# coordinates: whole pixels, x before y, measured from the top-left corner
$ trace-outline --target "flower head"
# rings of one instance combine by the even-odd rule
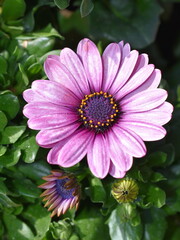
[[[173,109],[172,105],[165,101],[167,97],[167,91],[157,88],[160,82],[161,76],[160,70],[155,69],[154,65],[148,63],[148,56],[145,54],[140,54],[135,50],[131,51],[129,45],[122,42],[109,44],[101,56],[95,44],[88,39],[83,39],[78,43],[77,53],[68,48],[63,48],[59,56],[51,55],[45,60],[44,68],[49,80],[37,80],[32,83],[32,87],[24,92],[24,99],[28,102],[23,111],[25,116],[29,118],[28,125],[31,129],[40,130],[36,138],[38,144],[43,147],[52,148],[48,155],[48,163],[55,164],[65,167],[70,167],[81,161],[87,154],[87,159],[89,167],[92,172],[96,177],[103,178],[109,173],[116,178],[122,178],[131,167],[133,162],[133,157],[140,158],[146,154],[146,147],[143,141],[153,141],[161,139],[165,136],[166,132],[162,126],[170,120]]]
[[[54,170],[50,172],[53,174],[46,176],[42,178],[47,181],[47,182],[39,186],[41,188],[46,189],[41,195],[41,197],[44,197],[43,201],[46,201],[45,207],[49,206],[48,207],[48,211],[49,211],[53,210],[51,216],[52,217],[55,215],[60,216],[60,215],[65,213],[68,209],[70,209],[74,207],[77,209],[79,204],[80,194],[80,188],[74,176],[65,173],[59,170]]]
[[[137,197],[139,190],[138,186],[135,180],[128,178],[123,178],[125,179],[120,179],[114,182],[112,186],[112,190],[111,192],[114,198],[120,203],[126,203],[134,201]]]

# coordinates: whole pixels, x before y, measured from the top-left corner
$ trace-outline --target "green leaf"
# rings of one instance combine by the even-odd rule
[[[5,21],[14,20],[19,19],[17,18],[23,17],[24,13],[26,9],[26,5],[24,0],[4,0],[2,8],[2,16]]]
[[[33,64],[27,69],[29,74],[34,75],[39,73],[42,69],[42,65],[39,63],[35,63]]]
[[[155,152],[151,154],[150,154],[147,159],[148,165],[151,167],[160,166],[164,164],[166,162],[167,158],[167,154],[163,152]]]
[[[13,87],[16,89],[16,94],[19,94],[23,92],[26,88],[29,83],[29,80],[27,75],[24,69],[24,66],[20,63],[18,64],[19,70],[16,75],[15,77],[16,79],[17,84]]]
[[[70,0],[54,0],[54,2],[60,9],[64,9],[68,7],[70,2]]]
[[[44,37],[40,37],[36,39],[31,41],[28,41],[27,49],[29,53],[29,54],[33,55],[32,54],[37,56],[40,57],[53,48],[55,41],[53,38]]]
[[[136,205],[133,203],[124,203],[119,205],[118,205],[117,209],[119,216],[121,224],[122,223],[129,222],[132,226],[136,226],[140,224],[141,222],[139,214],[136,208]]]
[[[44,207],[38,204],[32,204],[34,205],[29,205],[29,206],[26,211],[23,212],[23,217],[29,221],[31,222],[31,223],[34,227],[36,231],[36,234],[33,240],[39,240],[43,239],[43,238],[48,230],[50,226],[51,221],[50,214]]]
[[[24,132],[26,128],[26,126],[9,126],[7,127],[6,127],[2,134],[2,139],[0,140],[0,144],[11,144],[15,143]]]
[[[82,0],[80,7],[80,12],[82,17],[85,17],[90,14],[94,7],[94,5],[92,1],[93,0]]]
[[[88,207],[84,209],[78,214],[78,215],[75,220],[75,225],[77,229],[77,233],[79,234],[80,239],[87,240],[93,240],[97,239],[110,240],[109,234],[108,233],[108,229],[106,225],[104,224],[104,220],[102,216],[96,208],[94,207],[92,208]]]
[[[20,149],[13,149],[8,151],[4,154],[4,155],[0,157],[0,167],[7,167],[14,166],[18,162],[21,155],[21,153]]]
[[[161,173],[157,172],[153,172],[151,176],[151,182],[158,182],[163,180],[167,180],[168,179],[164,177]]]
[[[1,179],[0,182],[0,193],[5,194],[7,194],[8,190],[5,184]]]
[[[39,190],[38,188],[31,180],[24,178],[26,179],[14,179],[13,182],[14,187],[21,196],[24,196],[32,198],[39,198],[39,196],[41,192],[40,188]]]
[[[24,18],[24,27],[27,33],[28,32],[32,32],[34,27],[35,23],[34,15],[36,11],[38,8],[39,7],[34,7],[31,11],[26,14]]]
[[[4,146],[0,146],[0,157],[4,155],[6,153],[7,149],[8,148]]]
[[[1,111],[0,112],[0,131],[2,131],[7,124],[8,121],[5,114]]]
[[[144,219],[143,218],[144,226],[144,236],[143,240],[154,240],[155,235],[157,240],[163,240],[165,235],[165,232],[167,227],[167,223],[165,217],[164,211],[160,209],[155,208],[151,208],[153,209],[146,211],[143,213]]]
[[[25,70],[29,68],[27,67],[29,67],[35,63],[37,62],[37,59],[34,55],[30,55],[26,60],[24,64],[23,65]]]
[[[132,17],[131,16],[134,10],[135,6],[135,1],[128,0],[124,1],[120,0],[121,1],[117,0],[110,0],[111,5],[116,14],[125,19],[128,17]],[[118,11],[115,11],[116,10]]]
[[[10,199],[7,195],[9,191],[4,182],[1,180],[0,183],[0,204],[4,206],[4,207],[11,208],[12,208],[16,207],[21,206],[17,204]]]
[[[19,110],[20,107],[18,99],[16,96],[9,92],[1,92],[0,95],[0,110],[4,112],[9,119],[13,119],[17,114]]]
[[[30,164],[22,164],[18,166],[19,171],[23,173],[24,175],[25,176],[32,179],[32,180],[36,180],[36,181],[42,178],[42,177],[50,174],[50,165],[45,161],[47,160],[44,160],[39,162],[37,161],[35,162],[29,165]]]
[[[8,240],[16,240],[14,239],[21,240],[30,240],[34,239],[34,235],[30,228],[27,224],[20,220],[16,217],[13,215],[8,214],[4,214],[3,218],[6,228],[7,228]]]
[[[96,178],[92,178],[91,180],[90,187],[90,195],[92,202],[104,202],[106,198],[106,193],[103,185],[100,179]]]
[[[35,32],[24,35],[17,36],[16,39],[19,40],[32,40],[40,38],[44,38],[57,37],[61,39],[64,39],[64,37],[60,35],[60,34],[55,28],[54,29],[50,23],[49,25],[48,25],[43,29],[39,32]]]
[[[108,220],[109,229],[110,235],[112,240],[141,240],[142,238],[143,229],[141,224],[139,224],[136,226],[132,226],[129,221],[125,222],[122,222],[122,217],[121,208],[119,205],[111,214],[109,219]]]
[[[21,205],[17,204],[10,199],[6,194],[0,192],[0,206],[2,203],[3,207],[10,208],[15,208],[20,206]]]
[[[7,63],[6,59],[2,56],[0,54],[0,67],[1,65],[0,70],[0,74],[4,74],[7,73]]]
[[[128,17],[124,17],[118,9],[110,7],[108,9],[102,2],[96,1],[94,9],[90,16],[90,30],[89,34],[94,39],[98,40],[103,38],[110,41],[114,41],[119,42],[117,41],[123,40],[130,43],[133,48],[143,48],[147,46],[154,41],[157,31],[159,24],[159,17],[162,10],[160,6],[156,0],[147,1],[145,0],[138,0],[136,2],[131,15]],[[123,4],[124,0],[118,1],[119,5]],[[130,4],[134,4],[132,0]]]
[[[29,163],[30,163],[34,162],[37,152],[39,148],[39,146],[37,144],[34,136],[29,136],[31,137],[27,136],[29,137],[24,138],[16,143],[15,146],[20,149],[22,150],[22,155],[24,162]]]
[[[147,201],[151,203],[154,206],[158,208],[161,208],[164,204],[165,206],[166,199],[166,195],[164,191],[158,187],[153,185],[152,184],[149,188],[148,190],[147,188]]]

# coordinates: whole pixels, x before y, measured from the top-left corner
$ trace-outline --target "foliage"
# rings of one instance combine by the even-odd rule
[[[110,0],[95,1],[89,0],[36,0],[32,1],[24,0],[0,0],[0,238],[4,240],[51,240],[55,239],[68,240],[92,240],[96,239],[110,240],[153,240],[155,235],[158,240],[168,239],[179,240],[180,182],[180,164],[179,160],[180,154],[180,125],[179,121],[180,113],[180,87],[179,83],[180,67],[180,43],[178,11],[180,7],[179,0],[138,0],[134,1]],[[46,163],[47,150],[38,147],[35,140],[36,132],[28,129],[26,119],[22,114],[22,110],[25,103],[22,97],[22,92],[32,84],[32,80],[46,78],[42,66],[48,54],[58,54],[64,46],[75,48],[76,43],[84,37],[88,37],[94,40],[102,50],[111,41],[118,41],[123,40],[130,43],[132,47],[148,53],[152,62],[163,71],[163,79],[161,87],[166,88],[169,93],[169,100],[173,103],[175,108],[172,121],[166,127],[168,133],[166,138],[161,141],[151,143],[147,143],[149,151],[146,157],[134,160],[134,164],[127,176],[136,180],[139,187],[139,194],[137,200],[131,203],[118,204],[111,195],[111,186],[114,181],[110,176],[103,180],[97,179],[90,174],[85,161],[67,170],[76,174],[82,188],[82,197],[79,209],[75,214],[73,209],[58,219],[50,219],[50,214],[43,206],[39,197],[41,191],[36,187],[42,183],[41,177],[48,175],[52,167]]]

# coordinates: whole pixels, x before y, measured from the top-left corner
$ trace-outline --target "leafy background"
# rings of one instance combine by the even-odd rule
[[[7,240],[51,240],[55,239],[64,240],[111,240],[164,240],[179,240],[180,232],[180,146],[180,83],[179,79],[180,73],[180,20],[179,16],[180,8],[179,0],[90,0],[0,0],[0,239]],[[37,186],[42,183],[41,177],[50,174],[51,166],[46,163],[47,150],[39,148],[35,141],[36,132],[27,128],[26,119],[22,114],[22,109],[25,103],[22,97],[22,92],[31,85],[33,80],[44,78],[43,64],[48,54],[58,54],[63,47],[67,46],[75,50],[77,43],[84,37],[88,37],[97,43],[101,52],[109,42],[123,40],[130,43],[133,48],[149,54],[151,62],[163,71],[161,87],[167,89],[169,93],[169,100],[175,107],[173,118],[166,128],[168,133],[165,139],[152,143],[147,143],[148,153],[144,158],[135,160],[132,169],[128,172],[127,176],[134,178],[138,183],[140,191],[137,199],[134,203],[119,204],[113,199],[110,193],[114,179],[109,176],[103,181],[92,176],[88,169],[85,161],[67,170],[76,174],[82,188],[81,204],[77,212],[73,210],[69,211],[62,217],[50,219],[50,213],[44,208],[39,196],[41,191]]]

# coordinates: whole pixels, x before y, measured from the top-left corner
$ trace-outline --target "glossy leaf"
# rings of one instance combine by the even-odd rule
[[[50,165],[44,160],[40,160],[42,161],[37,161],[33,163],[30,165],[26,164],[22,164],[18,166],[18,170],[24,174],[24,176],[25,176],[33,180],[38,180],[42,178],[42,177],[50,174]]]
[[[153,208],[153,209],[147,212],[146,211],[146,216],[144,216],[145,229],[144,230],[144,240],[154,240],[154,237],[156,233],[156,239],[161,240],[165,239],[164,238],[167,225],[164,212],[160,209],[157,209]],[[149,214],[150,216],[147,215]]]
[[[157,182],[165,180],[167,180],[167,178],[165,178],[162,174],[158,172],[154,172],[151,176],[151,181],[153,182]]]
[[[21,154],[21,153],[20,149],[10,149],[12,150],[8,150],[5,154],[0,157],[0,167],[10,167],[15,165],[19,161]]]
[[[27,210],[25,210],[23,215],[25,219],[26,219],[31,222],[31,223],[34,227],[36,231],[36,236],[35,234],[34,240],[39,240],[43,239],[43,238],[48,230],[50,225],[51,220],[50,215],[50,213],[41,205],[37,204],[33,204],[29,206]]]
[[[54,0],[55,4],[61,9],[64,9],[68,7],[70,2],[70,0]]]
[[[128,220],[128,218],[126,222],[122,221],[123,219],[122,218],[121,207],[117,207],[111,214],[109,220],[108,218],[108,223],[110,234],[112,240],[140,240],[142,239],[143,229],[141,224],[140,224],[136,226],[132,226]]]
[[[19,206],[18,204],[13,201],[5,194],[0,192],[0,205],[1,205],[6,208],[15,208]]]
[[[92,1],[93,0],[82,0],[80,7],[80,12],[82,17],[85,17],[90,14],[94,7],[94,5]]]
[[[0,56],[0,67],[1,65],[0,70],[0,74],[4,74],[7,73],[7,63],[6,59],[2,56]]]
[[[0,141],[1,144],[10,144],[15,143],[24,132],[26,128],[26,126],[9,126],[5,128],[2,134],[2,137]]]
[[[79,213],[75,220],[75,224],[77,228],[77,232],[80,237],[80,239],[87,240],[101,239],[106,240],[110,240],[110,237],[109,237],[107,225],[105,225],[103,217],[101,215],[96,208],[91,208],[87,207]]]
[[[100,179],[96,178],[92,178],[91,180],[90,191],[90,195],[92,202],[105,202],[106,198],[106,193],[103,185]]]
[[[18,112],[20,107],[19,102],[17,96],[16,96],[9,92],[1,92],[0,95],[0,110],[4,112],[8,118],[12,119],[16,116]]]
[[[7,124],[8,121],[5,114],[1,111],[0,112],[0,131],[2,131]]]
[[[122,40],[131,44],[135,48],[143,48],[145,47],[154,41],[159,24],[159,17],[162,10],[160,6],[156,0],[148,1],[145,0],[141,1],[136,1],[136,4],[132,12],[131,16],[126,17],[122,16],[120,11],[115,8],[110,11],[105,8],[104,4],[99,2],[95,2],[95,6],[90,17],[91,17],[90,26],[90,35],[94,38],[98,40],[104,38],[110,40],[108,41],[113,41],[118,42]],[[131,3],[133,4],[133,0]]]
[[[22,153],[23,161],[27,163],[32,163],[35,159],[37,152],[39,148],[39,146],[37,144],[34,136],[29,136],[31,137],[27,136],[29,137],[24,138],[18,142],[17,143],[15,146],[23,151],[21,151]]]
[[[6,21],[15,20],[23,16],[26,8],[26,5],[24,0],[6,0],[3,2],[2,15],[4,20]]]
[[[0,149],[0,157],[6,153],[7,149],[7,147],[6,146],[2,146],[1,144]]]
[[[166,199],[166,195],[164,191],[158,187],[153,185],[151,185],[148,190],[147,193],[148,197],[147,198],[148,202],[149,202],[154,206],[158,208],[161,208],[164,204],[165,206]]]
[[[39,196],[41,192],[41,190],[37,188],[37,187],[31,180],[27,179],[17,179],[13,180],[13,183],[14,187],[20,195],[20,196],[24,196],[32,198],[39,198]]]
[[[32,231],[28,225],[27,224],[16,217],[12,215],[8,214],[4,214],[3,218],[5,225],[7,229],[8,239],[11,240],[17,239],[20,240],[30,240],[34,239],[34,235]]]

